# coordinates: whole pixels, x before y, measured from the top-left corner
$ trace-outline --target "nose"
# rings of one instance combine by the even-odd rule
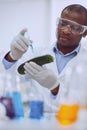
[[[71,33],[71,29],[70,25],[68,25],[63,28],[62,29],[65,34],[70,33]]]

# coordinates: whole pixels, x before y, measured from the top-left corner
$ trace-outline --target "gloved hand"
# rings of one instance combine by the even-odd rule
[[[40,66],[33,62],[29,62],[31,63],[25,63],[24,67],[25,71],[25,73],[29,75],[29,76],[35,80],[41,85],[51,90],[52,90],[60,85],[59,84],[59,83],[57,78],[55,74],[54,75],[54,71],[53,73],[50,69],[45,68],[47,67]]]
[[[27,32],[27,29],[26,28],[22,30],[21,31],[13,40],[11,44],[11,48],[10,46],[11,50],[10,55],[13,60],[17,60],[21,58],[24,53],[28,50],[29,45],[33,44],[30,42],[32,41],[30,41],[26,38],[24,36],[25,32]]]

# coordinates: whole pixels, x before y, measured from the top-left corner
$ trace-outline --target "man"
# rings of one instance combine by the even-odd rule
[[[52,45],[52,47],[50,47],[43,53],[41,54],[46,54],[48,53],[54,56],[54,62],[46,65],[45,66],[40,66],[33,62],[27,63],[24,65],[25,71],[26,74],[33,79],[33,84],[35,81],[35,83],[32,88],[33,88],[34,92],[34,96],[43,98],[43,99],[45,103],[45,110],[50,111],[57,111],[62,99],[63,99],[68,91],[69,91],[65,84],[66,82],[67,72],[70,68],[72,70],[73,65],[74,65],[78,58],[80,58],[81,54],[84,52],[85,48],[84,49],[82,42],[81,44],[81,39],[87,35],[87,10],[86,8],[82,6],[77,4],[72,4],[74,5],[70,5],[64,8],[61,14],[60,18],[57,19],[57,28],[56,33],[57,41],[55,45]],[[17,35],[15,39],[12,42],[11,47],[11,51],[6,54],[3,60],[5,67],[9,68],[20,59],[23,55],[28,49],[29,45],[31,45],[31,43],[26,39],[24,35],[27,30],[22,30],[19,35]]]

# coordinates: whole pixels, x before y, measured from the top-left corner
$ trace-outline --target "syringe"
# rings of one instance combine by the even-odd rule
[[[28,40],[32,43],[32,39],[31,41],[30,38],[28,34],[28,31],[26,32]],[[33,46],[31,43],[30,47],[33,53],[33,50],[34,52]]]

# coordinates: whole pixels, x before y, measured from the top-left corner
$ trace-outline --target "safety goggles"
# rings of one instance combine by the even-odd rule
[[[57,24],[60,29],[65,29],[66,27],[69,28],[72,33],[77,34],[82,34],[87,30],[87,26],[82,25],[70,20],[62,18],[57,18]]]

